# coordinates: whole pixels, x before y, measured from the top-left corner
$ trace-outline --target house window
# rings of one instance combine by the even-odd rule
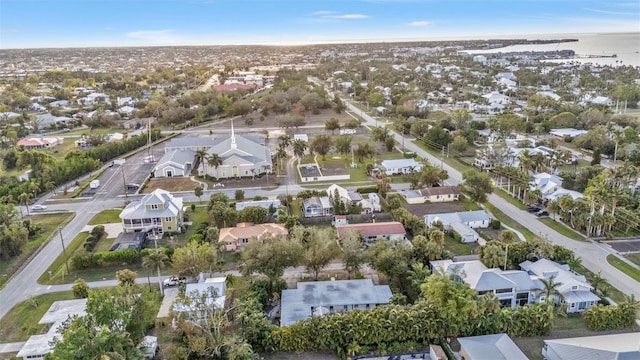
[[[315,307],[312,306],[311,309],[311,314],[313,315],[315,311]]]
[[[242,244],[247,244],[249,243],[249,239],[247,238],[243,238],[242,240],[241,238]]]
[[[172,221],[172,217],[165,217],[165,221],[170,222]]]
[[[170,226],[168,226],[167,229],[168,231],[172,231],[172,227]]]
[[[365,307],[368,311],[370,308],[370,304],[366,304]]]
[[[576,303],[575,305],[575,303],[571,303],[571,306],[570,306],[572,309],[575,308]]]
[[[329,309],[330,312],[334,312],[334,307],[332,306],[330,306]]]
[[[354,309],[358,309],[359,305],[356,304],[355,306],[354,304],[352,308]]]
[[[156,204],[152,204],[151,207],[151,209],[156,210],[158,209],[158,205]]]
[[[572,290],[577,290],[578,288],[577,284],[576,286],[575,284],[573,287],[572,285]]]
[[[343,308],[344,311],[348,311],[348,305],[344,305]]]
[[[497,294],[504,293],[508,293],[512,292],[512,289],[510,288],[506,288],[504,289],[496,289],[495,292]]]

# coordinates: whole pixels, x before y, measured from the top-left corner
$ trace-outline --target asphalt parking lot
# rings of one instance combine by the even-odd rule
[[[140,152],[126,159],[125,165],[114,165],[110,167],[99,177],[100,185],[94,196],[97,199],[112,199],[125,195],[125,184],[142,184],[157,163],[145,163],[145,158],[150,154],[155,157],[156,161],[160,159],[164,153],[165,143],[162,143]],[[134,191],[128,193],[134,193]]]
[[[616,241],[607,241],[606,244],[607,244],[617,251],[621,253],[634,252],[640,252],[640,240],[618,240]]]

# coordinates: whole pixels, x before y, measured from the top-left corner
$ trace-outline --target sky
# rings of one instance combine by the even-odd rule
[[[0,48],[22,48],[128,46],[257,44],[276,45],[293,45],[319,43],[357,42],[504,37],[520,35],[631,32],[640,32],[640,0],[363,0],[0,0]]]

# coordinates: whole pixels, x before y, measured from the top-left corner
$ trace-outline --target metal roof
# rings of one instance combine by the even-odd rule
[[[361,279],[357,280],[339,280],[308,282],[299,282],[296,289],[282,290],[281,305],[282,309],[281,316],[281,325],[286,326],[307,318],[311,315],[311,307],[323,307],[351,305],[364,305],[369,304],[373,305],[384,304],[388,304],[392,294],[388,285],[374,285],[371,279]]]
[[[464,351],[468,356],[468,360],[528,360],[528,358],[511,339],[508,335],[503,333],[497,334],[458,338],[461,348],[461,352]]]
[[[546,355],[548,359],[553,360],[633,360],[640,359],[640,332],[571,338],[548,340],[544,340],[546,346],[543,349],[543,355],[546,347]]]

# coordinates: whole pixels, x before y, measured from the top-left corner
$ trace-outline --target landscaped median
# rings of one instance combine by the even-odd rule
[[[614,255],[610,254],[607,258],[608,263],[624,273],[635,280],[640,282],[640,270],[636,268],[622,260],[618,258]]]

